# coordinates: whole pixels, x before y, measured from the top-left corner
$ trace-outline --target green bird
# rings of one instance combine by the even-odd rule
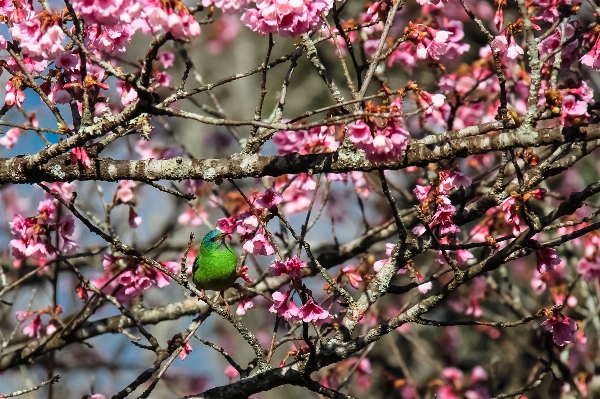
[[[237,264],[237,255],[233,250],[225,241],[226,235],[218,230],[212,230],[206,234],[202,241],[200,248],[193,265],[193,281],[198,289],[218,291],[225,300],[224,291],[233,285],[238,276],[236,268]],[[226,301],[227,312],[229,307]]]

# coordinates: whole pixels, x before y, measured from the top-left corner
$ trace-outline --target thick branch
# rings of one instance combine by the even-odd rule
[[[397,160],[378,164],[367,161],[363,153],[350,150],[341,150],[335,153],[302,155],[294,154],[283,156],[267,156],[235,154],[227,158],[196,160],[177,158],[166,160],[123,161],[106,158],[92,161],[92,167],[87,169],[69,163],[67,156],[59,156],[33,170],[26,168],[28,157],[0,158],[0,183],[32,183],[44,181],[82,181],[91,180],[114,181],[126,179],[140,181],[199,179],[210,181],[217,179],[238,179],[248,177],[277,176],[307,172],[314,173],[343,173],[353,171],[370,171],[381,168],[395,170],[416,165],[424,165],[446,159],[522,147],[532,147],[600,139],[600,125],[590,125],[586,127],[577,127],[542,129],[535,130],[523,127],[504,133],[482,134],[469,137],[461,137],[463,131],[453,131],[442,134],[437,142],[431,143],[431,139],[412,140],[410,146]],[[484,133],[489,126],[482,125],[477,127]]]

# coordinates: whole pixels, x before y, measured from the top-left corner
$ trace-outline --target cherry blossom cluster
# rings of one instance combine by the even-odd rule
[[[321,26],[322,22],[320,18],[321,13],[326,12],[333,7],[333,0],[298,0],[288,1],[266,0],[257,0],[255,8],[248,8],[241,17],[243,23],[255,32],[265,35],[269,33],[278,34],[284,37],[294,37],[312,31],[318,30]]]
[[[269,215],[268,209],[280,204],[284,199],[275,189],[269,189],[263,194],[255,193],[253,205],[252,209],[247,212],[242,212],[235,216],[219,219],[216,224],[217,229],[228,235],[231,238],[235,229],[238,234],[244,250],[251,254],[267,256],[276,253],[273,245],[261,222],[263,222]]]
[[[422,15],[414,22],[410,22],[404,30],[404,40],[392,53],[387,62],[389,66],[397,64],[412,70],[420,59],[435,62],[455,59],[470,50],[470,44],[462,42],[464,38],[463,23],[459,20],[454,18],[456,14],[449,18],[445,15],[442,8],[430,7],[424,7]]]
[[[98,289],[106,289],[109,293],[119,286],[123,288],[118,291],[117,300],[129,302],[132,299],[140,296],[145,291],[154,286],[161,288],[169,284],[171,280],[166,274],[155,268],[128,256],[116,256],[111,254],[105,253],[102,261],[104,272],[102,276],[92,282]],[[175,274],[179,273],[182,264],[175,262],[159,262],[164,268]]]
[[[292,280],[292,289],[285,293],[279,292],[274,292],[272,296],[274,302],[268,311],[274,313],[288,321],[292,322],[301,320],[307,323],[314,322],[321,324],[330,320],[331,316],[328,311],[320,307],[314,299],[311,293],[301,283],[302,273],[302,269],[306,268],[307,264],[296,256],[292,256],[294,257],[281,260],[277,259],[273,261],[269,268],[269,273],[273,276],[288,275]],[[303,304],[299,308],[293,301],[294,292],[297,291],[303,299]]]
[[[564,315],[558,313],[553,315],[542,323],[546,330],[552,333],[554,343],[559,346],[563,346],[574,341],[575,340],[574,333],[577,329],[576,321]]]
[[[308,323],[314,322],[319,325],[330,321],[332,316],[327,310],[318,305],[312,297],[306,300],[299,308],[293,300],[293,293],[289,292],[283,293],[278,291],[273,293],[273,305],[269,308],[269,312],[276,314],[280,317],[282,317],[288,322],[301,321]]]
[[[121,204],[125,204],[129,205],[128,221],[130,228],[136,228],[140,226],[142,219],[137,213],[134,208],[135,203],[134,200],[134,194],[133,190],[136,186],[136,182],[129,180],[123,180],[118,183],[117,189],[115,193],[114,200],[114,205]]]
[[[186,39],[200,34],[200,27],[182,0],[169,0],[165,1],[155,0],[134,1],[130,0],[124,0],[105,2],[99,2],[91,0],[73,1],[73,7],[87,23],[103,28],[98,30],[100,37],[95,40],[118,44],[112,48],[118,51],[118,46],[129,42],[133,33],[136,29],[141,29],[143,33],[154,35],[162,31],[169,32],[175,39]]]
[[[286,131],[277,132],[272,136],[278,154],[283,155],[293,153],[304,154],[326,153],[335,152],[339,147],[340,143],[336,135],[336,130],[334,126],[320,126],[308,130]],[[293,175],[282,176],[274,180],[274,188],[279,191],[285,188],[282,193],[282,200],[286,214],[293,215],[307,210],[310,204],[310,199],[317,185],[312,176],[302,173],[297,176]],[[359,194],[367,198],[370,192],[369,184],[363,172],[353,171],[354,172],[337,174],[329,173],[326,178],[330,181],[340,181],[347,183],[350,178]]]
[[[429,228],[439,227],[439,232],[440,236],[457,233],[461,230],[452,220],[455,210],[449,197],[450,191],[454,189],[471,186],[471,178],[461,172],[457,167],[451,170],[438,171],[438,179],[434,184],[426,186],[417,185],[413,191],[418,199],[421,203],[421,210],[425,218]],[[420,235],[426,231],[425,227],[421,225],[414,228],[413,233]]]
[[[15,214],[10,223],[11,233],[17,237],[8,243],[12,249],[12,253],[15,259],[15,265],[18,266],[27,257],[31,257],[37,260],[41,265],[49,259],[58,251],[62,253],[69,253],[77,249],[77,245],[73,239],[75,227],[73,218],[69,215],[62,217],[62,220],[57,220],[56,205],[54,201],[50,199],[46,199],[39,203],[37,210],[38,214],[34,216],[26,218],[19,214]]]
[[[364,151],[368,160],[372,162],[383,162],[397,158],[407,147],[410,137],[408,131],[403,128],[400,116],[402,105],[402,97],[398,95],[391,106],[377,106],[371,103],[367,103],[365,110],[368,112],[388,112],[394,115],[387,118],[376,119],[375,117],[368,118],[367,121],[360,120],[352,125],[348,127],[346,135],[356,148]]]
[[[478,399],[490,398],[489,393],[483,382],[488,380],[488,373],[480,366],[476,366],[471,372],[470,377],[466,381],[462,371],[455,367],[449,367],[444,369],[442,373],[444,378],[444,383],[438,388],[437,397],[440,399],[457,399],[461,398]]]
[[[52,335],[58,328],[56,319],[63,311],[62,306],[58,305],[56,307],[50,306],[48,308],[42,309],[36,312],[30,311],[16,311],[15,315],[18,322],[21,324],[31,319],[27,325],[21,330],[24,334],[32,338],[40,338],[44,333],[48,336]],[[44,324],[42,320],[42,315],[48,315],[49,319],[44,330]]]

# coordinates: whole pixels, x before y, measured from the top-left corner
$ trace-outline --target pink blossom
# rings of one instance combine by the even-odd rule
[[[550,270],[554,270],[558,264],[559,264],[563,261],[558,257],[557,250],[551,247],[546,247],[541,250],[536,252],[536,266],[539,273],[544,273]]]
[[[213,28],[207,42],[207,51],[211,54],[218,54],[223,52],[227,46],[236,38],[241,27],[240,19],[235,16],[226,14],[222,14],[213,24]],[[225,3],[235,5],[245,3],[245,0],[238,1],[236,0],[226,0],[221,2],[225,5]]]
[[[14,146],[17,142],[18,141],[18,137],[21,133],[21,129],[17,128],[12,128],[8,130],[4,136],[0,137],[0,145],[2,145],[8,148],[9,150],[14,148]]]
[[[137,214],[132,206],[129,206],[128,221],[130,228],[136,228],[140,226],[142,222],[142,218]]]
[[[55,321],[52,319],[51,319],[48,324],[46,328],[46,335],[50,336],[51,335],[58,330],[58,328]]]
[[[62,68],[66,71],[73,71],[77,67],[79,62],[79,58],[74,56],[71,52],[65,51],[58,55],[55,60],[55,66],[58,68]]]
[[[316,153],[326,153],[336,151],[339,147],[339,142],[334,138],[335,130],[334,126],[322,126],[309,129],[311,130],[285,131],[276,132],[273,137],[273,141],[277,147],[278,153],[282,155],[293,153],[305,154]]]
[[[472,371],[470,379],[471,384],[481,381],[485,381],[488,379],[488,375],[484,369],[480,366],[476,366]]]
[[[251,299],[247,296],[242,294],[240,297],[236,313],[238,316],[242,316],[246,314],[247,310],[254,307],[254,304]]]
[[[515,42],[514,36],[511,36],[510,42],[510,46],[508,46],[507,53],[506,53],[509,58],[514,59],[515,59],[520,55],[524,54],[524,52],[522,48]]]
[[[273,263],[269,268],[270,274],[274,276],[279,276],[282,274],[287,274],[293,278],[300,278],[302,275],[302,271],[301,269],[307,266],[306,262],[300,260],[296,255],[291,258],[289,258],[282,261],[276,259]]]
[[[431,186],[425,186],[417,185],[413,191],[420,202],[424,202],[429,196],[429,194],[431,190]]]
[[[600,279],[600,263],[598,258],[596,257],[589,259],[586,257],[582,257],[584,258],[580,259],[577,265],[577,272],[582,275],[583,279],[587,281],[591,281],[596,279]]]
[[[425,59],[429,56],[431,58],[435,60],[439,60],[442,55],[446,53],[448,47],[447,43],[451,32],[444,30],[436,31],[433,29],[429,29],[433,37],[433,40],[426,39],[421,43],[417,46],[417,56],[421,59]],[[427,43],[428,40],[427,48],[422,43]]]
[[[234,378],[239,375],[239,373],[233,366],[229,365],[228,365],[224,371],[225,375],[230,379],[230,381]]]
[[[391,243],[386,243],[386,254],[388,258],[378,261],[374,262],[373,267],[375,272],[379,272],[381,269],[387,262],[391,256],[392,253],[394,248],[395,248],[395,244]]]
[[[179,354],[180,359],[183,361],[193,350],[192,346],[191,346],[190,342],[186,342]]]
[[[431,290],[432,286],[432,282],[430,281],[425,283],[421,283],[424,279],[422,275],[421,274],[417,272],[417,279],[419,283],[417,289],[419,293],[424,294]]]
[[[283,0],[279,1],[273,0],[258,0],[256,3],[256,8],[247,9],[241,18],[243,23],[255,32],[265,35],[269,33],[277,33],[282,36],[287,37],[292,36],[293,38],[309,31],[315,31],[319,29],[322,23],[320,19],[320,13],[327,11],[333,6],[333,1],[329,0]]]
[[[469,294],[469,305],[465,312],[466,315],[472,315],[477,318],[482,315],[482,311],[480,303],[485,297],[485,293],[487,288],[487,284],[484,278],[478,277],[473,280],[472,288]]]
[[[302,172],[287,188],[282,194],[283,198],[284,208],[285,213],[292,214],[292,215],[307,210],[310,204],[311,195],[316,188],[316,183],[313,179],[312,176]],[[277,179],[275,185],[275,190],[280,190],[289,181],[281,179]],[[294,175],[288,175],[289,179]]]
[[[577,60],[577,50],[579,47],[579,41],[575,40],[567,45],[561,45],[562,38],[562,28],[557,27],[552,35],[549,36],[538,44],[538,49],[540,58],[545,58],[553,52],[560,46],[561,46],[562,60],[561,67],[566,68],[568,67]],[[572,23],[568,23],[564,28],[564,40],[568,40],[571,39],[575,32],[575,28]],[[554,63],[555,56],[553,54],[548,60],[549,63]]]
[[[357,272],[357,268],[354,266],[347,266],[341,269],[342,272],[345,273],[349,280],[350,285],[356,289],[360,288],[359,287],[359,284],[363,279],[361,275]]]
[[[116,257],[111,254],[107,253],[106,253],[102,255],[103,261],[102,259],[102,263],[104,270],[105,270],[109,269],[112,265],[120,259],[119,257]]]
[[[33,338],[34,336],[39,339],[41,337],[41,333],[42,323],[40,315],[38,313],[33,319],[30,324],[23,328],[23,333],[28,336]]]
[[[6,91],[5,100],[6,104],[11,107],[15,105],[20,109],[25,100],[25,95],[21,88],[20,83],[18,87],[13,84],[16,78],[12,78],[8,80],[8,81],[5,87]]]
[[[231,13],[237,11],[241,8],[245,6],[249,2],[246,0],[202,0],[202,5],[207,8],[210,7],[211,4],[227,13]]]
[[[86,168],[86,169],[91,167],[91,160],[85,148],[81,147],[76,147],[71,151],[71,155],[70,158],[71,164],[75,165],[79,164]]]
[[[74,10],[89,24],[97,24],[105,26],[111,26],[130,23],[140,15],[144,3],[132,0],[107,0],[103,1],[87,0],[78,0],[72,2]]]
[[[421,90],[418,93],[418,98],[421,106],[426,114],[430,114],[433,110],[439,108],[443,106],[445,102],[445,96],[442,94],[431,94],[425,91]]]
[[[48,61],[37,61],[26,56],[23,57],[23,62],[26,68],[30,72],[42,72],[48,65]],[[18,65],[16,61],[12,57],[8,59],[7,63],[11,72],[23,72],[22,68]]]
[[[360,360],[356,369],[357,373],[357,383],[360,388],[364,390],[368,390],[371,386],[371,381],[372,367],[370,362],[366,357]]]
[[[328,311],[322,308],[314,302],[314,301],[311,297],[298,311],[298,317],[307,323],[314,321],[318,323],[322,323],[332,318]]]
[[[386,128],[376,131],[374,138],[369,127],[369,126],[362,121],[358,121],[353,125],[348,127],[347,134],[348,139],[354,143],[355,148],[365,151],[366,158],[371,162],[384,162],[396,158],[407,148],[410,137],[408,131],[401,127],[398,122],[393,118],[388,118]]]
[[[568,126],[572,125],[572,120],[579,117],[588,115],[587,110],[588,105],[586,101],[579,100],[573,95],[569,94],[562,97],[562,111],[560,120],[562,125]]]
[[[388,59],[388,66],[392,67],[392,65],[397,63],[406,68],[410,70],[417,65],[417,57],[416,48],[411,42],[405,41],[394,51],[392,53]]]
[[[157,60],[162,63],[163,67],[166,69],[174,65],[174,61],[175,57],[173,53],[169,51],[164,51],[157,55]]]
[[[137,101],[138,97],[137,92],[130,83],[118,80],[116,85],[117,91],[120,95],[122,104],[126,106],[136,101]]]
[[[196,208],[187,208],[184,213],[181,214],[178,218],[178,223],[183,224],[188,224],[191,226],[200,226],[204,224],[204,220],[208,218],[208,213],[201,207]]]
[[[354,124],[348,127],[347,132],[347,136],[349,140],[356,144],[361,143],[367,145],[372,143],[373,139],[371,131],[368,125],[361,120],[359,120]]]
[[[520,216],[518,210],[518,201],[517,197],[511,196],[502,202],[501,206],[503,211],[505,215],[505,219],[508,224],[512,225],[512,233],[517,236],[521,230],[521,223]]]
[[[108,54],[113,54],[126,51],[126,47],[131,41],[132,36],[135,32],[135,28],[130,25],[117,25],[107,26],[91,25],[86,30],[86,43],[89,47],[96,48]]]
[[[161,288],[165,286],[170,284],[171,278],[160,270],[153,267],[150,271],[146,271],[146,274],[149,275],[155,274],[154,279],[156,282],[157,287]],[[159,262],[164,268],[168,270],[172,273],[176,275],[180,273],[181,266],[181,262]]]
[[[124,294],[125,295],[124,299],[128,299],[137,297],[143,293],[146,290],[150,288],[154,285],[156,277],[156,271],[148,266],[143,267],[140,265],[134,265],[128,270],[127,270],[120,275],[118,282],[125,287]]]
[[[41,202],[38,207],[38,215],[33,217],[25,218],[19,214],[15,214],[10,224],[12,234],[18,237],[10,241],[9,245],[12,247],[12,254],[17,259],[23,259],[29,256],[39,260],[44,260],[55,253],[55,249],[53,242],[52,232],[58,229],[59,233],[61,247],[64,252],[69,253],[78,246],[71,239],[74,229],[73,218],[69,215],[64,217],[62,222],[57,225],[54,221],[55,206],[52,200],[48,199]]]
[[[248,283],[252,283],[253,281],[251,277],[248,274],[249,267],[247,265],[243,265],[238,272],[238,276]]]
[[[459,369],[455,367],[448,367],[443,370],[443,377],[447,379],[454,382],[460,382],[463,378],[463,372]]]
[[[240,213],[238,217],[236,224],[237,228],[235,229],[240,236],[241,240],[250,240],[257,230],[259,223],[257,216],[251,213]]]
[[[472,183],[472,179],[468,176],[463,173],[460,170],[456,169],[452,171],[452,176],[454,188],[459,189],[457,188],[464,187],[469,187]]]
[[[33,315],[34,315],[34,312],[30,311],[16,311],[15,314],[16,318],[18,322],[22,322],[24,321]]]
[[[268,238],[265,234],[262,227],[255,235],[252,239],[248,241],[243,245],[243,249],[249,253],[257,255],[261,255],[266,256],[274,254],[275,250],[270,242]]]
[[[232,238],[233,230],[235,226],[235,217],[231,216],[233,217],[218,219],[215,226],[221,232],[226,234],[228,238]]]
[[[574,320],[568,317],[560,314],[550,317],[542,323],[546,328],[546,330],[552,333],[554,343],[559,346],[563,346],[574,341],[574,333],[577,329],[577,326]]]
[[[200,35],[200,26],[190,13],[188,9],[181,3],[182,7],[177,7],[178,13],[172,7],[165,5],[159,0],[147,0],[144,8],[141,17],[133,22],[132,26],[141,29],[144,34],[155,34],[162,30],[171,33],[174,38],[183,40]]]
[[[272,189],[268,189],[265,193],[256,200],[255,205],[258,208],[270,208],[275,206],[279,204],[283,201],[283,197],[279,193]]]
[[[116,195],[117,199],[122,203],[127,203],[133,200],[133,189],[136,185],[135,181],[129,180],[123,180],[118,183]]]
[[[288,310],[288,304],[287,304],[289,297],[289,293],[282,293],[277,291],[272,294],[273,303],[268,312],[274,313],[281,317],[285,315]]]

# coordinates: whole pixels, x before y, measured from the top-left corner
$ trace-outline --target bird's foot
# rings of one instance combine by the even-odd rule
[[[206,293],[204,289],[200,290],[200,295],[198,296],[198,300],[201,301],[205,301],[206,297]],[[197,296],[193,292],[191,296]]]
[[[220,293],[222,298],[225,304],[225,308],[228,315],[229,316],[231,315],[229,303],[227,301],[225,297],[225,291],[221,291]]]

